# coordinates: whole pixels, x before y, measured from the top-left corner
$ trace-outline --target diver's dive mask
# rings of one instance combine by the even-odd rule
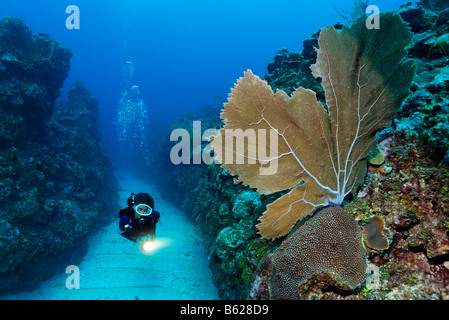
[[[134,206],[134,209],[137,214],[141,216],[147,216],[151,215],[153,210],[152,209],[149,205],[143,204],[139,204]]]

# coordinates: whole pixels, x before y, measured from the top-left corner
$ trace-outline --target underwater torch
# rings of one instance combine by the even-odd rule
[[[157,240],[153,238],[143,238],[145,239],[140,239],[139,244],[141,252],[146,255],[152,255],[171,244],[172,240],[167,238],[158,238]]]
[[[143,240],[140,246],[141,250],[144,252],[151,252],[149,251],[153,250],[154,246],[153,242],[150,240],[145,240],[144,242]]]

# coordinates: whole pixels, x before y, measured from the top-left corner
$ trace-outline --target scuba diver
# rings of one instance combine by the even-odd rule
[[[147,193],[140,193],[136,194],[132,193],[127,202],[128,207],[120,210],[119,217],[119,228],[122,232],[121,235],[129,240],[137,243],[141,243],[143,249],[144,249],[143,245],[149,241],[153,241],[155,237],[156,225],[160,217],[160,213],[154,209],[154,199]]]

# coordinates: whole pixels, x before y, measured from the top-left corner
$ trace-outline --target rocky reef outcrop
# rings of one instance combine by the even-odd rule
[[[100,145],[101,138],[96,125],[98,117],[98,101],[79,81],[71,85],[67,103],[56,102],[69,71],[72,52],[62,44],[44,34],[34,35],[21,19],[14,17],[7,17],[0,21],[0,293],[9,293],[32,289],[55,272],[64,272],[66,265],[78,264],[87,246],[85,239],[94,222],[112,219],[117,209],[117,185],[106,153]]]

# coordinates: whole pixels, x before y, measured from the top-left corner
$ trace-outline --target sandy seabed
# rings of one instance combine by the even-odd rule
[[[118,226],[118,221],[110,224],[91,235],[88,240],[89,248],[81,263],[69,272],[65,270],[42,283],[40,287],[30,292],[3,296],[0,299],[55,300],[127,300],[131,299],[150,300],[213,300],[218,299],[217,291],[212,281],[212,274],[208,266],[208,254],[199,235],[195,234],[195,229],[184,213],[162,198],[154,185],[127,173],[118,174],[120,190],[120,202],[124,208],[130,193],[147,192],[155,198],[155,209],[161,213],[160,222],[157,226],[155,249],[147,254],[142,253],[140,246],[120,236]],[[76,267],[79,272],[79,289],[67,289],[76,285],[75,277]]]

